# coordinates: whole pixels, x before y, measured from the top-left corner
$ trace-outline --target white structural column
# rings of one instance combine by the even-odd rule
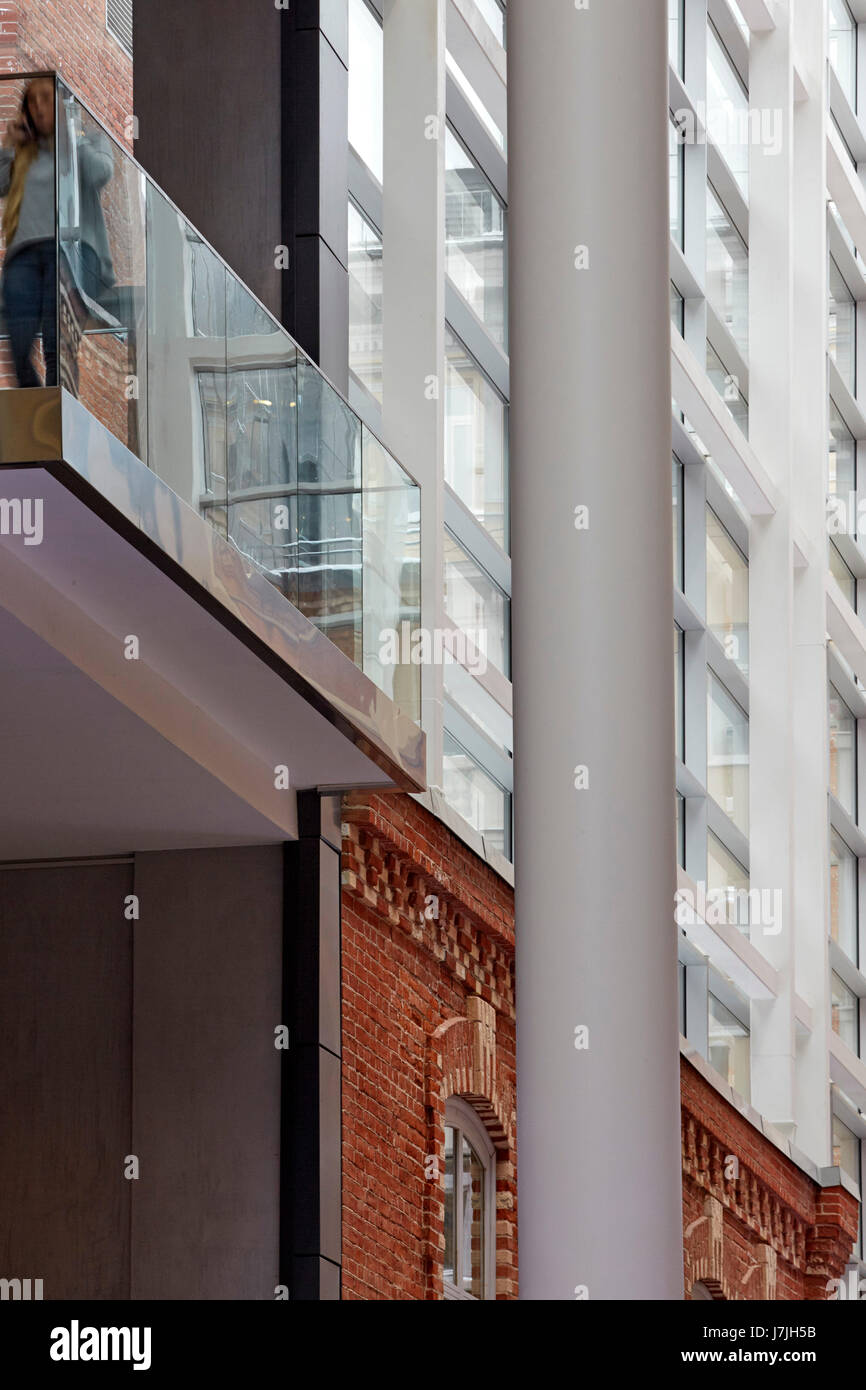
[[[793,897],[794,754],[793,731],[793,550],[791,513],[793,378],[793,65],[789,0],[780,0],[774,9],[776,28],[752,36],[750,52],[750,109],[770,114],[781,130],[776,153],[766,153],[753,142],[750,151],[749,289],[750,443],[778,489],[779,505],[773,516],[754,518],[750,535],[750,873],[752,887],[781,892],[781,922],[751,925],[755,943],[780,974],[777,998],[753,1002],[751,1046],[752,1102],[765,1117],[790,1134],[794,1121],[795,1028],[793,1003],[795,947]]]
[[[665,0],[609,0],[584,6],[512,0],[509,6],[509,158],[516,799],[518,1121],[521,1297],[533,1300],[682,1298],[682,1224],[675,924],[674,746],[669,286],[667,6]]]
[[[828,732],[825,583],[827,544],[825,508],[828,426],[826,359],[828,325],[826,282],[828,248],[826,199],[827,7],[816,0],[797,0],[794,11],[794,48],[808,97],[794,108],[794,272],[797,324],[793,361],[794,381],[793,519],[811,547],[810,565],[795,571],[793,707],[797,787],[794,824],[795,986],[812,1011],[812,1032],[800,1042],[795,1100],[796,1145],[822,1166],[830,1163],[830,1103],[826,1040],[829,1023],[829,989],[825,923],[828,898],[828,825],[827,802]]]
[[[383,441],[414,475],[422,490],[422,549],[421,560],[422,626],[430,632],[443,624],[443,570],[444,336],[445,215],[444,206],[445,84],[445,0],[384,0],[383,319]],[[422,667],[422,723],[427,736],[429,783],[439,785],[442,779],[443,675],[441,664]]]

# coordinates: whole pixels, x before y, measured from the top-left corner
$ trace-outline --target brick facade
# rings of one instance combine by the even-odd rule
[[[496,1296],[506,1300],[517,1296],[513,893],[507,885],[412,797],[346,797],[343,810],[343,1298],[352,1299],[424,1300],[442,1298],[444,1206],[441,1174],[444,1164],[444,1108],[450,1096],[460,1096],[476,1110],[496,1150]]]

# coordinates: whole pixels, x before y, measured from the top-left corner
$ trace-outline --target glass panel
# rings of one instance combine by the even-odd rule
[[[382,311],[383,287],[383,250],[381,237],[350,200],[348,210],[349,284],[349,368],[380,405],[382,400],[383,328]]]
[[[449,127],[446,131],[445,161],[446,165],[446,271],[452,282],[483,323],[495,342],[505,351],[506,345],[505,277],[505,215],[503,206],[491,185]]]
[[[677,845],[677,861],[680,867],[685,868],[685,799],[678,791],[675,796],[675,806]]]
[[[744,357],[748,354],[748,251],[732,221],[711,187],[707,187],[707,297],[731,333],[734,340]]]
[[[412,718],[420,719],[420,667],[413,659],[412,638],[421,621],[420,564],[420,490],[367,427],[363,427],[363,574],[364,672]]]
[[[361,422],[310,362],[298,352],[298,606],[357,666],[363,664],[362,572]]]
[[[860,1139],[834,1114],[832,1121],[833,1166],[838,1167],[856,1182],[859,1188],[860,1180]]]
[[[672,463],[673,531],[674,580],[680,591],[684,591],[684,539],[683,516],[683,489],[684,471],[682,463],[674,455]]]
[[[749,162],[749,117],[748,98],[737,73],[713,26],[709,24],[707,34],[707,130],[715,146],[719,149],[744,196],[748,198]]]
[[[844,0],[829,0],[829,55],[831,63],[841,86],[852,108],[857,109],[857,32],[856,25],[850,10]]]
[[[482,16],[495,35],[500,44],[505,45],[505,14],[497,0],[475,0],[476,5]]]
[[[856,393],[856,302],[834,259],[830,256],[829,263],[829,352],[852,395]]]
[[[455,1154],[455,1130],[450,1126],[445,1126],[444,1210],[444,1238],[445,1244],[443,1278],[452,1284],[456,1283],[457,1272],[456,1267]]]
[[[60,368],[62,385],[135,454],[146,458],[145,409],[147,397],[145,319],[146,315],[145,180],[142,174],[62,84],[58,86],[59,259],[60,281]]]
[[[832,400],[829,409],[830,431],[829,450],[828,489],[831,495],[841,497],[845,503],[848,531],[856,532],[856,493],[857,487],[856,446],[854,438]]]
[[[748,674],[749,642],[749,584],[748,563],[712,510],[706,508],[707,591],[707,625],[722,645],[728,658],[733,661],[744,674]]]
[[[478,93],[451,53],[446,51],[446,68],[466,97],[482,124],[497,146],[504,152],[506,147],[506,141],[505,136],[486,106]]]
[[[708,830],[707,843],[707,892],[724,893],[726,901],[725,921],[736,926],[748,936],[750,920],[750,906],[748,897],[750,880],[747,871],[712,832]]]
[[[729,372],[708,340],[706,350],[706,368],[708,377],[725,404],[727,409],[746,438],[748,438],[749,427],[748,418],[748,403],[740,391],[737,376]]]
[[[349,0],[349,37],[348,122],[349,142],[381,184],[383,176],[383,125],[384,59],[382,27],[363,0]]]
[[[684,634],[677,624],[674,624],[674,655],[675,677],[675,736],[676,752],[679,759],[684,761],[685,752],[683,708],[684,700]]]
[[[708,671],[708,778],[707,785],[709,793],[743,833],[748,835],[749,797],[749,736],[748,717],[717,678]]]
[[[446,655],[443,674],[445,692],[450,702],[473,723],[478,726],[501,754],[510,760],[513,748],[513,722],[511,717],[470,673],[472,667],[463,665]]]
[[[447,482],[494,539],[505,549],[508,545],[506,518],[507,479],[507,406],[462,343],[446,326],[445,476]]]
[[[858,859],[835,831],[831,830],[830,847],[830,936],[855,964],[859,964],[858,937]]]
[[[831,1025],[833,1030],[855,1054],[859,1054],[859,998],[835,972],[831,972]]]
[[[455,625],[470,636],[476,648],[499,670],[509,676],[509,600],[477,562],[470,557],[447,529],[444,542],[445,606],[447,615]]]
[[[829,570],[834,577],[854,610],[857,611],[856,581],[855,577],[845,562],[836,546],[830,541],[829,548]]]
[[[684,333],[684,300],[672,283],[670,289],[670,299],[671,321],[673,325],[682,336]]]
[[[668,0],[669,44],[669,61],[681,78],[683,74],[683,58],[684,36],[683,13],[683,0]]]
[[[708,995],[708,1050],[710,1063],[746,1102],[750,1100],[750,1030],[713,995]]]
[[[182,498],[222,531],[226,531],[226,273],[222,264],[162,194],[149,182],[147,188],[148,367],[147,378],[149,406],[148,461],[151,468]]]
[[[676,128],[671,120],[669,129],[670,234],[676,245],[682,248],[683,244],[683,185],[684,147],[679,141]]]
[[[462,1236],[461,1269],[463,1291],[480,1300],[484,1292],[483,1274],[485,1254],[484,1243],[484,1196],[485,1176],[484,1167],[474,1149],[464,1135],[462,1140],[461,1189],[462,1215]]]
[[[443,787],[446,800],[469,823],[482,833],[499,852],[507,855],[510,836],[507,831],[510,814],[510,798],[506,790],[496,783],[447,731],[444,736]]]
[[[0,196],[3,200],[3,273],[0,281],[3,315],[0,340],[0,387],[35,387],[57,385],[57,329],[55,183],[55,88],[52,78],[28,80],[1,78],[0,83],[0,128],[3,132],[0,153]]]
[[[857,817],[857,763],[856,744],[857,726],[855,717],[832,684],[829,687],[830,758],[830,790],[856,823]]]
[[[228,490],[228,536],[238,549],[260,567],[288,599],[297,605],[297,455],[297,378],[295,345],[231,274],[226,283],[226,317],[227,321],[226,432]]]

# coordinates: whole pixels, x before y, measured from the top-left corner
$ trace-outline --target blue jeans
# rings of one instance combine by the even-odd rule
[[[42,384],[30,358],[37,334],[41,331],[45,364],[45,386],[57,385],[57,313],[56,244],[52,239],[29,244],[12,256],[4,267],[2,281],[4,309],[17,379],[20,387],[36,387]]]

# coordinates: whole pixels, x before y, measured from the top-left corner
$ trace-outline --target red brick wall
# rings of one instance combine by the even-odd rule
[[[704,1283],[716,1299],[826,1300],[828,1281],[842,1275],[857,1232],[857,1201],[841,1187],[822,1189],[716,1091],[685,1058],[681,1065],[684,1242],[686,1297],[696,1282]]]
[[[422,1300],[442,1297],[443,1191],[441,1179],[424,1175],[431,1155],[444,1171],[444,1119],[446,1098],[459,1093],[478,1112],[496,1149],[497,1298],[515,1298],[517,1292],[515,1115],[515,1059],[513,895],[509,887],[412,797],[346,797],[343,810],[343,1298],[352,1299]]]

